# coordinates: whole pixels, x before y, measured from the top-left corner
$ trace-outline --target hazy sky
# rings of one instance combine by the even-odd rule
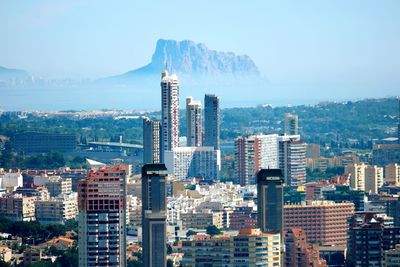
[[[211,49],[250,55],[267,79],[279,83],[316,83],[377,84],[381,83],[400,84],[400,1],[368,0],[264,1],[215,0],[203,1],[97,1],[11,0],[0,0],[0,66],[25,69],[33,74],[49,78],[95,78],[117,74],[145,65],[150,61],[157,39],[164,38],[180,40],[187,39],[204,43]]]

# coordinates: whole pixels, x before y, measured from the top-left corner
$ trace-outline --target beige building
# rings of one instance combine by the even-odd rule
[[[383,186],[383,168],[373,165],[368,165],[364,163],[358,164],[353,164],[346,166],[345,173],[350,175],[350,186],[352,189],[364,191],[369,194],[378,194],[379,188]]]
[[[205,209],[198,212],[185,213],[181,213],[181,215],[182,225],[183,229],[188,229],[192,228],[197,229],[204,229],[208,227],[206,226],[214,225],[218,228],[223,228],[224,224],[223,223],[223,213],[222,211],[214,212],[210,210]]]
[[[10,262],[12,258],[12,250],[9,248],[5,246],[0,246],[0,259],[5,262]]]
[[[35,220],[35,205],[36,197],[25,197],[20,194],[13,194],[11,195],[7,195],[0,198],[0,216],[15,221],[31,221]]]
[[[397,164],[390,164],[386,165],[385,170],[385,181],[391,183],[398,185],[400,184],[400,165],[396,163]]]
[[[36,219],[41,223],[55,223],[64,224],[67,220],[76,218],[78,212],[77,193],[72,193],[67,195],[60,195],[57,197],[47,200],[36,201],[35,206],[36,204]]]
[[[225,235],[221,235],[212,237],[204,234],[194,236],[192,240],[182,241],[182,251],[184,254],[182,261],[182,266],[187,267],[218,266],[247,266],[251,267],[260,266],[281,266],[280,249],[280,233],[264,233],[257,229],[241,229],[238,234],[233,236]]]
[[[49,181],[46,182],[45,185],[49,192],[51,197],[55,197],[61,194],[68,194],[72,192],[72,185],[71,178],[62,178],[59,176],[51,176],[53,177],[49,177]]]
[[[370,194],[378,194],[378,189],[383,186],[383,168],[381,167],[368,165],[365,170],[365,192],[366,192]]]

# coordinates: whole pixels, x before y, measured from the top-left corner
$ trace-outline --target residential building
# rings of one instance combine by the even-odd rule
[[[195,235],[192,240],[182,241],[182,251],[184,254],[182,261],[182,266],[185,267],[228,266],[236,267],[243,266],[267,266],[265,267],[280,266],[281,261],[280,254],[280,233],[264,233],[258,229],[241,229],[237,235],[224,235],[214,236],[204,235]]]
[[[1,260],[6,263],[9,263],[12,259],[12,249],[6,246],[0,246],[0,260]]]
[[[386,267],[396,267],[400,266],[400,244],[396,244],[395,248],[384,251],[384,259],[383,266]]]
[[[240,137],[235,140],[235,167],[236,183],[237,183],[243,186],[256,183],[256,175],[259,170],[263,168],[272,168],[270,169],[278,168],[279,164],[278,151],[278,135],[274,134],[269,135],[256,135]]]
[[[42,255],[43,249],[36,247],[29,247],[23,251],[23,266],[27,266],[34,263],[40,262],[43,256]]]
[[[35,206],[35,212],[36,220],[43,224],[64,224],[68,220],[75,219],[78,213],[78,208],[77,193],[72,193],[70,194],[62,194],[49,200],[40,200],[36,201]]]
[[[306,150],[307,144],[300,140],[300,135],[284,135],[278,137],[279,147],[279,169],[281,169],[284,176],[286,185],[296,187],[305,183],[306,179]]]
[[[347,255],[346,259],[349,265],[357,267],[383,266],[384,261],[384,251],[387,250],[394,249],[396,245],[400,243],[400,227],[393,226],[392,218],[384,216],[371,212],[359,212],[352,216],[349,221],[349,236],[347,246]]]
[[[0,173],[0,185],[2,189],[12,188],[13,190],[18,187],[22,187],[23,185],[23,177],[21,173],[19,172],[7,172],[3,173]]]
[[[170,151],[174,148],[178,147],[179,141],[179,82],[175,74],[169,76],[167,70],[163,70],[161,77],[161,122],[162,126],[161,135],[161,155],[163,155],[165,151]]]
[[[198,211],[194,211],[187,213],[182,213],[181,212],[180,217],[182,221],[182,228],[187,230],[188,229],[205,229],[209,226],[213,225],[217,227],[218,228],[223,228],[224,224],[223,223],[223,212],[221,211],[217,211],[205,210],[206,209]]]
[[[5,195],[0,198],[0,216],[8,219],[14,221],[31,221],[35,220],[35,205],[36,197],[27,197],[20,194],[14,193],[16,194]]]
[[[206,94],[204,101],[204,146],[212,146],[216,150],[220,150],[220,127],[221,121],[220,108],[219,97],[215,95],[210,94]]]
[[[193,99],[192,97],[187,97],[186,100],[186,138],[188,147],[195,147],[202,146],[203,135],[202,122],[202,115],[201,102]]]
[[[288,113],[285,114],[284,127],[284,134],[289,135],[297,135],[299,134],[298,125],[298,117],[299,116]]]
[[[51,176],[47,182],[45,183],[45,187],[47,188],[49,192],[51,197],[55,197],[61,194],[70,194],[72,191],[72,183],[71,178],[62,178],[59,176]]]
[[[165,164],[168,170],[168,173],[172,175],[176,178],[182,180],[194,177],[198,178],[215,179],[219,179],[221,165],[220,156],[220,151],[216,150],[212,147],[178,147],[170,151],[165,151]]]
[[[354,212],[354,203],[336,203],[332,201],[309,201],[302,204],[284,205],[284,229],[288,230],[292,228],[299,228],[305,231],[307,238],[310,243],[318,243],[322,245],[331,245],[338,246],[345,245],[347,240],[348,219]]]
[[[166,188],[167,178],[167,169],[164,164],[145,164],[142,168],[142,236],[143,258],[143,263],[145,267],[159,266],[160,267],[166,267],[166,220],[167,216],[166,211],[166,198],[167,192]]]
[[[94,266],[115,266],[126,267],[126,180],[129,166],[121,164],[111,166],[101,167],[96,171],[90,171],[87,178],[79,181],[78,188],[79,230],[79,266],[85,267]]]
[[[283,175],[280,169],[261,169],[257,174],[257,217],[258,227],[264,232],[272,231],[277,232],[283,235],[283,203],[284,199],[283,192]]]
[[[161,126],[160,122],[156,120],[152,120],[147,117],[143,119],[143,164],[150,163],[159,163],[163,160],[162,157],[163,156],[160,152],[161,132]]]
[[[384,180],[389,183],[395,184],[396,185],[400,185],[400,164],[395,163],[393,164],[389,164],[385,166],[385,178]]]
[[[230,216],[230,226],[229,228],[233,230],[238,230],[248,228],[256,228],[257,226],[257,211],[254,210],[253,207],[243,206],[239,206],[234,208],[234,210]]]
[[[327,266],[326,261],[320,258],[319,253],[318,246],[308,244],[305,231],[299,228],[292,228],[285,232],[285,267],[310,267],[308,266],[316,267],[323,267]]]
[[[365,173],[366,165],[365,163],[361,163],[359,164],[352,164],[346,167],[345,169],[345,173],[350,175],[350,187],[355,190],[360,190],[365,191]]]
[[[70,152],[76,150],[77,140],[75,134],[56,133],[36,132],[22,132],[14,134],[11,140],[12,145],[15,150],[19,152],[30,153],[41,153],[54,151],[65,152]]]
[[[400,161],[400,144],[375,144],[373,145],[372,156],[372,163],[377,165],[380,166],[384,166],[388,164],[399,163]]]
[[[381,167],[368,165],[365,170],[365,191],[369,194],[378,194],[378,189],[382,187],[383,185],[383,168]]]
[[[309,158],[316,159],[320,157],[320,144],[307,144],[306,157]]]

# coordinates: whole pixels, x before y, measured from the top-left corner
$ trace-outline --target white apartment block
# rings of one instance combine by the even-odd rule
[[[215,179],[219,179],[221,165],[220,154],[220,150],[216,150],[212,147],[178,147],[173,149],[170,151],[165,151],[165,164],[167,168],[169,174],[173,175],[175,178],[183,180],[194,177],[198,178]]]
[[[55,223],[60,224],[64,224],[67,220],[71,219],[75,219],[78,213],[78,206],[77,193],[74,193],[68,194],[62,194],[56,197],[54,197],[49,200],[40,200],[36,201],[35,205],[36,211],[36,220],[44,224],[51,224]]]

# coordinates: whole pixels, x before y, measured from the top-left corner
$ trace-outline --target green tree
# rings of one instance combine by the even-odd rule
[[[209,225],[208,227],[207,225],[206,232],[206,233],[212,236],[221,234],[221,231],[214,225]]]

